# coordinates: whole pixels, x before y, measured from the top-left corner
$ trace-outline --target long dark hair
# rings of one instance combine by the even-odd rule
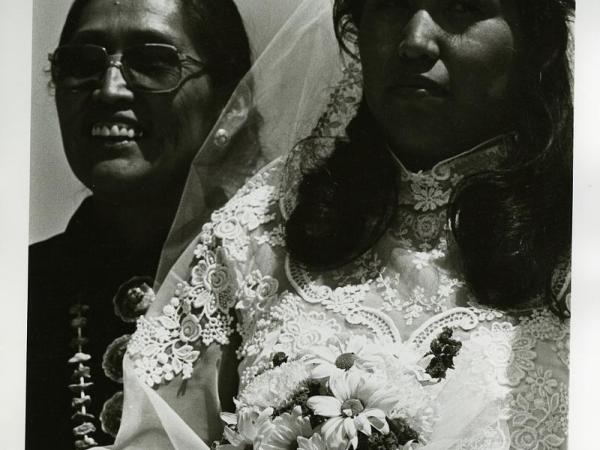
[[[449,223],[461,256],[465,277],[482,302],[508,309],[513,308],[539,293],[551,294],[550,283],[553,270],[561,258],[567,257],[570,251],[572,198],[572,117],[571,71],[568,58],[569,24],[575,5],[573,0],[537,0],[524,2],[515,1],[523,38],[521,93],[523,107],[515,119],[518,151],[514,152],[504,171],[482,173],[465,179],[454,191],[448,206]],[[341,266],[368,250],[387,229],[397,205],[397,180],[390,154],[378,140],[380,134],[364,100],[347,128],[348,140],[339,140],[332,155],[316,169],[305,175],[298,189],[298,203],[287,224],[286,241],[292,256],[309,267],[327,269]],[[336,0],[334,7],[334,22],[337,36],[343,50],[352,52],[345,43],[355,39],[365,0]],[[557,307],[550,294],[545,299],[559,316],[568,315],[567,310]]]
[[[251,64],[251,57],[248,39],[240,14],[233,0],[173,0],[178,2],[181,8],[185,30],[195,49],[203,58],[206,62],[213,85],[219,92],[223,101],[227,99],[242,77],[249,71]],[[79,24],[81,14],[90,0],[75,0],[70,8],[59,39],[59,45],[63,45],[69,41]]]

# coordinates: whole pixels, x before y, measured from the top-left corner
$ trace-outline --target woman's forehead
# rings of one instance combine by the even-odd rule
[[[84,41],[102,41],[106,44],[123,45],[145,42],[161,42],[168,43],[181,47],[189,47],[190,43],[185,31],[178,1],[152,0],[91,0],[82,10],[77,26],[70,40],[71,42]]]

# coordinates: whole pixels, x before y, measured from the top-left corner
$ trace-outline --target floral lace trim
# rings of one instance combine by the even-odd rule
[[[285,166],[279,187],[280,209],[284,218],[288,218],[296,204],[296,198],[297,188],[302,178],[306,163],[317,163],[330,155],[333,150],[336,138],[346,136],[345,130],[348,123],[355,115],[362,96],[362,71],[359,63],[350,58],[346,60],[343,70],[342,78],[331,93],[325,112],[321,117],[307,140],[302,141],[292,149],[286,159]]]
[[[566,442],[568,410],[568,389],[565,372],[568,362],[568,325],[563,323],[546,308],[532,311],[529,315],[520,317],[515,325],[507,321],[498,321],[497,315],[490,317],[490,311],[477,308],[471,308],[478,316],[486,321],[493,321],[489,327],[483,326],[477,327],[471,334],[470,339],[466,341],[464,350],[470,353],[481,353],[481,361],[472,366],[469,370],[478,371],[485,377],[494,376],[499,388],[505,387],[509,388],[503,401],[507,421],[510,428],[510,448],[517,450],[549,450],[564,447]],[[566,365],[562,368],[544,359],[539,359],[542,351],[544,355],[555,355]],[[486,449],[489,447],[472,445],[465,448]],[[565,381],[559,380],[557,373],[562,373],[565,377]]]
[[[479,323],[477,316],[473,311],[467,308],[463,308],[457,307],[436,315],[428,320],[412,333],[408,341],[413,344],[418,348],[422,350],[431,340],[433,336],[445,327],[456,328],[460,328],[466,331],[474,329]]]
[[[480,431],[475,436],[468,439],[464,439],[453,445],[451,450],[503,450],[507,448],[509,439],[507,430],[502,421],[497,421],[497,422],[484,428]]]
[[[414,210],[421,212],[434,211],[447,204],[452,190],[465,176],[485,170],[489,170],[499,166],[505,158],[514,144],[514,136],[510,134],[495,137],[467,151],[437,163],[431,170],[415,172],[408,171],[392,151],[392,156],[396,161],[399,168],[402,182],[409,185],[409,189],[400,189],[400,204],[411,205]]]
[[[242,387],[248,383],[259,373],[272,367],[271,356],[277,352],[283,352],[291,358],[318,345],[337,335],[341,332],[341,325],[333,318],[327,318],[325,311],[307,311],[301,306],[302,298],[287,291],[279,295],[275,301],[269,303],[261,314],[257,314],[252,304],[248,310],[240,329],[243,338],[242,345],[238,352],[239,358],[246,358],[246,366],[240,375],[240,383]],[[266,357],[254,358],[270,345],[272,346],[270,353]],[[275,330],[279,331],[273,334]]]
[[[451,303],[451,298],[459,288],[464,286],[464,282],[458,280],[443,273],[436,274],[439,280],[436,287],[431,292],[431,289],[427,290],[424,285],[416,283],[409,295],[405,298],[399,294],[399,288],[402,284],[399,272],[392,275],[380,275],[377,279],[376,286],[378,291],[382,297],[384,302],[382,307],[383,311],[397,311],[403,313],[403,319],[407,325],[412,325],[414,321],[421,318],[424,313],[439,313],[448,309]]]
[[[433,251],[443,253],[447,252],[447,245],[446,234],[448,230],[445,209],[426,213],[418,213],[402,205],[398,210],[392,224],[387,232],[398,244],[406,248],[413,249],[423,252]]]
[[[511,448],[529,450],[529,449],[546,450],[560,448],[565,443],[568,429],[568,386],[564,383],[558,383],[551,371],[539,367],[535,370],[530,372],[526,380],[526,391],[509,395],[508,401],[510,418],[509,422],[513,428],[511,436]]]
[[[204,225],[198,238],[199,242],[195,249],[189,280],[177,284],[175,294],[163,308],[161,316],[138,319],[137,330],[130,342],[128,352],[133,359],[135,372],[146,384],[153,386],[170,381],[180,374],[184,380],[191,377],[194,364],[202,354],[198,348],[201,344],[207,346],[213,343],[226,345],[234,331],[232,309],[239,298],[255,303],[256,308],[275,293],[278,286],[277,281],[271,278],[261,278],[254,272],[246,277],[240,288],[236,288],[236,274],[231,272],[226,260],[231,259],[242,261],[246,260],[250,243],[249,232],[275,219],[276,214],[272,212],[276,203],[275,188],[266,182],[279,170],[281,161],[277,160],[269,165],[246,184],[230,201],[227,205],[212,214],[212,221]],[[276,229],[266,236],[265,242],[274,243],[283,233],[282,229]],[[258,243],[265,238],[263,234],[257,238]]]
[[[224,257],[220,249],[213,251],[209,245],[214,243],[215,230],[210,223],[204,226],[200,238],[200,242],[194,251],[196,260],[191,272],[189,281],[179,283],[172,299],[162,309],[162,316],[148,318],[142,317],[137,321],[137,330],[130,342],[128,352],[134,361],[134,371],[147,385],[152,386],[171,381],[176,375],[181,375],[184,380],[191,377],[194,363],[201,354],[197,347],[200,342],[206,346],[215,342],[223,345],[229,343],[229,338],[234,331],[232,326],[233,318],[229,312],[235,303],[236,298],[233,283],[234,278],[224,263]]]
[[[319,303],[329,310],[341,315],[348,324],[365,326],[378,339],[383,342],[401,342],[401,336],[392,319],[386,314],[376,309],[365,307],[362,303],[366,295],[370,290],[369,280],[359,284],[350,284],[333,289],[327,286],[317,283],[311,279],[309,272],[295,262],[287,254],[285,264],[286,274],[289,282],[304,301],[313,304]]]
[[[346,125],[355,114],[362,95],[362,72],[360,63],[350,58],[346,60],[344,67],[341,80],[332,92],[330,96],[326,111],[320,118],[311,136],[318,137],[344,136]]]

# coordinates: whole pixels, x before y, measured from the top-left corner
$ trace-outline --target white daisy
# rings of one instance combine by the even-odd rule
[[[328,448],[335,450],[344,450],[351,446],[357,449],[358,443],[358,431],[370,437],[373,427],[383,434],[389,433],[389,426],[386,420],[386,416],[400,400],[391,390],[383,387],[380,380],[354,368],[342,374],[332,376],[329,381],[329,387],[333,396],[314,396],[308,399],[307,404],[315,414],[329,418],[322,426],[321,433],[324,438]]]
[[[369,372],[373,372],[383,361],[381,353],[381,347],[376,345],[365,336],[351,336],[347,339],[342,340],[338,338],[331,339],[325,346],[311,348],[309,352],[303,358],[306,362],[312,366],[311,371],[311,377],[317,379],[325,378],[338,374],[342,374],[349,369],[353,367]]]
[[[239,410],[237,414],[227,413],[222,413],[221,416],[226,425],[224,429],[224,436],[230,443],[233,448],[243,450],[248,446],[252,446],[259,435],[259,431],[266,423],[270,423],[273,412],[273,408],[267,408],[261,411],[258,408],[246,407]],[[237,427],[237,431],[233,431],[232,426]]]
[[[301,408],[297,405],[291,413],[284,413],[278,416],[270,422],[264,422],[258,430],[257,435],[258,439],[253,447],[262,450],[288,450],[293,447],[292,444],[296,444],[299,437],[310,437],[313,433],[310,421],[307,417],[303,417]]]
[[[324,440],[320,434],[314,434],[310,439],[301,436],[297,438],[298,450],[328,450]]]

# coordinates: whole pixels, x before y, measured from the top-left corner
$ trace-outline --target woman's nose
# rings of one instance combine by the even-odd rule
[[[402,31],[401,39],[398,45],[398,53],[402,58],[411,59],[426,59],[437,60],[439,56],[438,35],[439,30],[438,26],[427,10],[421,9],[415,12]]]
[[[121,67],[121,63],[117,61],[112,63],[107,69],[99,87],[94,92],[94,96],[97,100],[112,104],[122,101],[133,100],[133,92],[129,87],[123,75]]]

